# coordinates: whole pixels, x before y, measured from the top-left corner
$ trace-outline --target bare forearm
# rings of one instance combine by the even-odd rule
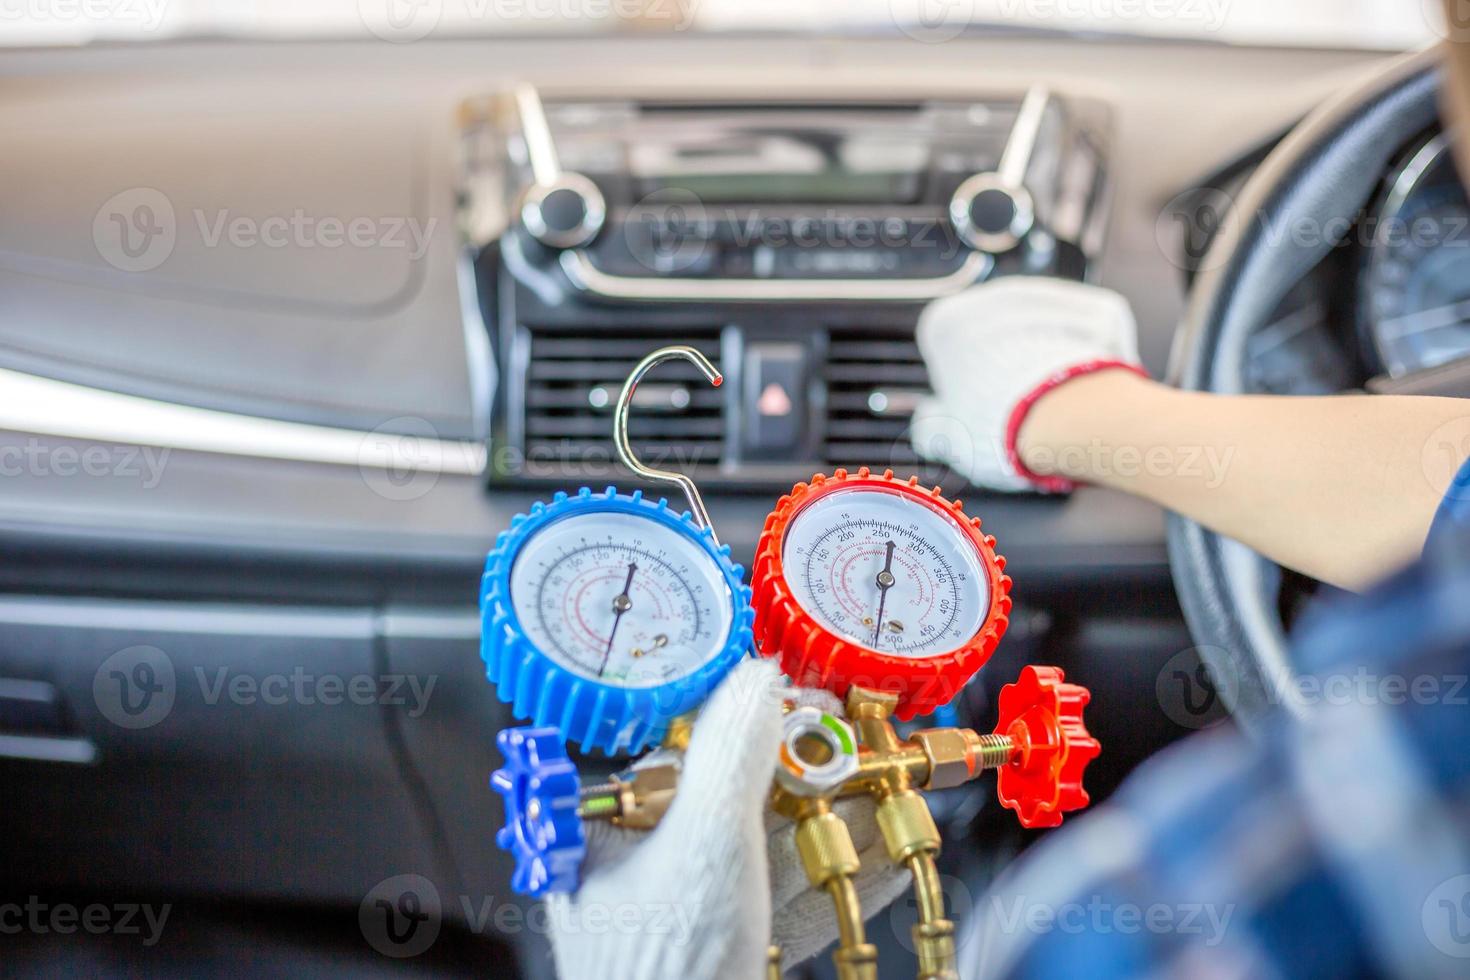
[[[1460,441],[1470,433],[1470,406],[1455,398],[1340,396],[1328,397],[1222,396],[1183,392],[1122,372],[1110,371],[1066,383],[1033,406],[1017,439],[1022,457],[1034,471],[1112,487],[1143,496],[1244,543],[1291,568],[1343,587],[1357,588],[1374,581],[1417,554],[1463,451]]]

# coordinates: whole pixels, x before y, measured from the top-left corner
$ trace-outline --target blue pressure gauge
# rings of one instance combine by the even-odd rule
[[[586,487],[573,496],[562,493],[515,518],[488,555],[481,588],[482,654],[489,679],[517,716],[539,726],[554,726],[570,741],[606,752],[642,750],[661,736],[672,719],[697,707],[751,646],[753,614],[741,567],[731,562],[729,548],[718,544],[708,527],[636,492],[624,496],[611,487],[596,495]]]

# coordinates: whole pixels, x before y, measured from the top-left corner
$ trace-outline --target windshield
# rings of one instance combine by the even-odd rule
[[[1434,39],[1442,29],[1438,3],[1431,0],[997,0],[647,0],[205,0],[0,0],[0,44],[33,45],[207,37],[314,38],[376,38],[401,42],[437,37],[559,32],[581,34],[618,31],[749,31],[907,35],[923,42],[942,42],[966,33],[1041,32],[1169,37],[1244,44],[1410,49]]]

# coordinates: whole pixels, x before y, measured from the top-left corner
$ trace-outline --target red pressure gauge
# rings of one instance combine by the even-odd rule
[[[852,685],[898,695],[898,719],[928,713],[951,700],[990,656],[1008,625],[1011,580],[1003,572],[1005,560],[994,552],[995,539],[980,532],[980,520],[964,514],[961,504],[919,484],[917,477],[899,481],[889,470],[876,477],[865,467],[854,475],[842,470],[795,486],[768,517],[756,553],[753,574],[756,644],[763,655],[779,656],[784,672],[800,685],[822,687],[843,698]]]

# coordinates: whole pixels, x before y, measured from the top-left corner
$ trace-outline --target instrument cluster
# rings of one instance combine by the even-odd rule
[[[1358,324],[1369,367],[1396,379],[1470,356],[1470,204],[1454,164],[1447,135],[1439,132],[1418,145],[1388,182],[1385,194],[1368,218],[1368,240],[1359,281]]]

